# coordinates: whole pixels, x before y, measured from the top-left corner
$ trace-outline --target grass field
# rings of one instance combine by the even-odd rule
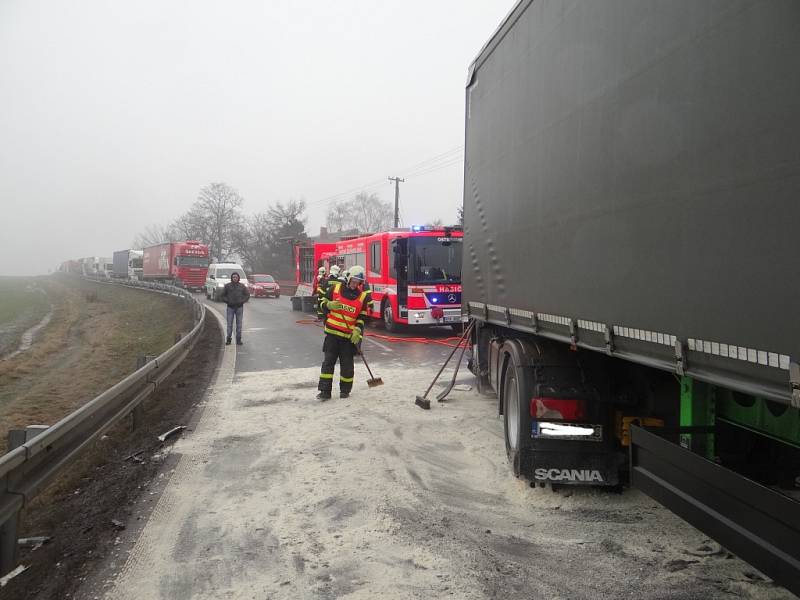
[[[37,324],[51,308],[45,286],[41,283],[44,278],[24,277],[0,277],[0,357],[16,348],[23,334],[27,329]]]
[[[0,448],[4,448],[5,434],[8,429],[35,424],[53,424],[135,370],[137,356],[145,354],[159,354],[172,345],[177,332],[187,333],[192,324],[186,304],[173,297],[119,286],[86,281],[72,276],[56,275],[36,280],[45,290],[53,305],[53,317],[29,350],[9,359],[0,361]]]

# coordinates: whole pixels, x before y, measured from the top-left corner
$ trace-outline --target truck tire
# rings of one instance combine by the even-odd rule
[[[503,406],[505,442],[508,460],[516,477],[522,477],[532,473],[533,458],[532,454],[530,403],[530,376],[527,369],[517,367],[514,363],[513,358],[509,357],[509,361],[503,377]]]
[[[397,332],[399,328],[396,322],[395,322],[391,305],[391,301],[388,299],[384,301],[382,310],[385,330],[388,332],[393,333]]]

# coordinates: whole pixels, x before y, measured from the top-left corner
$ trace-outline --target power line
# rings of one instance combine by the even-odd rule
[[[420,171],[408,176],[409,177],[419,177],[439,170],[448,167],[463,164],[463,157],[457,157],[456,159],[446,163],[440,164],[434,167],[421,171]]]
[[[397,171],[403,173],[407,177],[413,177],[446,167],[457,162],[461,162],[462,158],[461,153],[465,147],[462,144],[444,152],[436,155],[405,168]],[[385,184],[386,179],[379,179],[354,188],[313,201],[307,202],[308,206],[335,201],[343,198],[355,193],[371,191]]]
[[[463,144],[458,146],[440,154],[432,157],[403,169],[397,170],[404,173],[412,171],[425,166],[429,163],[431,163],[451,157],[447,155],[460,154],[464,148]]]

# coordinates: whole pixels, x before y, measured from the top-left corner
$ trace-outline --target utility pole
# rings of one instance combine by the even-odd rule
[[[395,185],[395,197],[394,220],[394,227],[397,228],[399,227],[399,183],[404,181],[404,179],[397,177],[388,177],[389,181],[394,181]]]

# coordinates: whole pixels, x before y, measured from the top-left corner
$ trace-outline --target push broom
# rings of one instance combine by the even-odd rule
[[[464,331],[458,342],[453,348],[451,352],[427,389],[423,396],[416,396],[415,403],[416,405],[425,410],[430,410],[430,401],[427,397],[436,382],[455,353],[462,345],[469,336],[475,321],[471,321]],[[464,351],[462,348],[461,358],[463,357]],[[455,375],[452,379],[455,380]],[[452,389],[452,384],[449,388]]]

